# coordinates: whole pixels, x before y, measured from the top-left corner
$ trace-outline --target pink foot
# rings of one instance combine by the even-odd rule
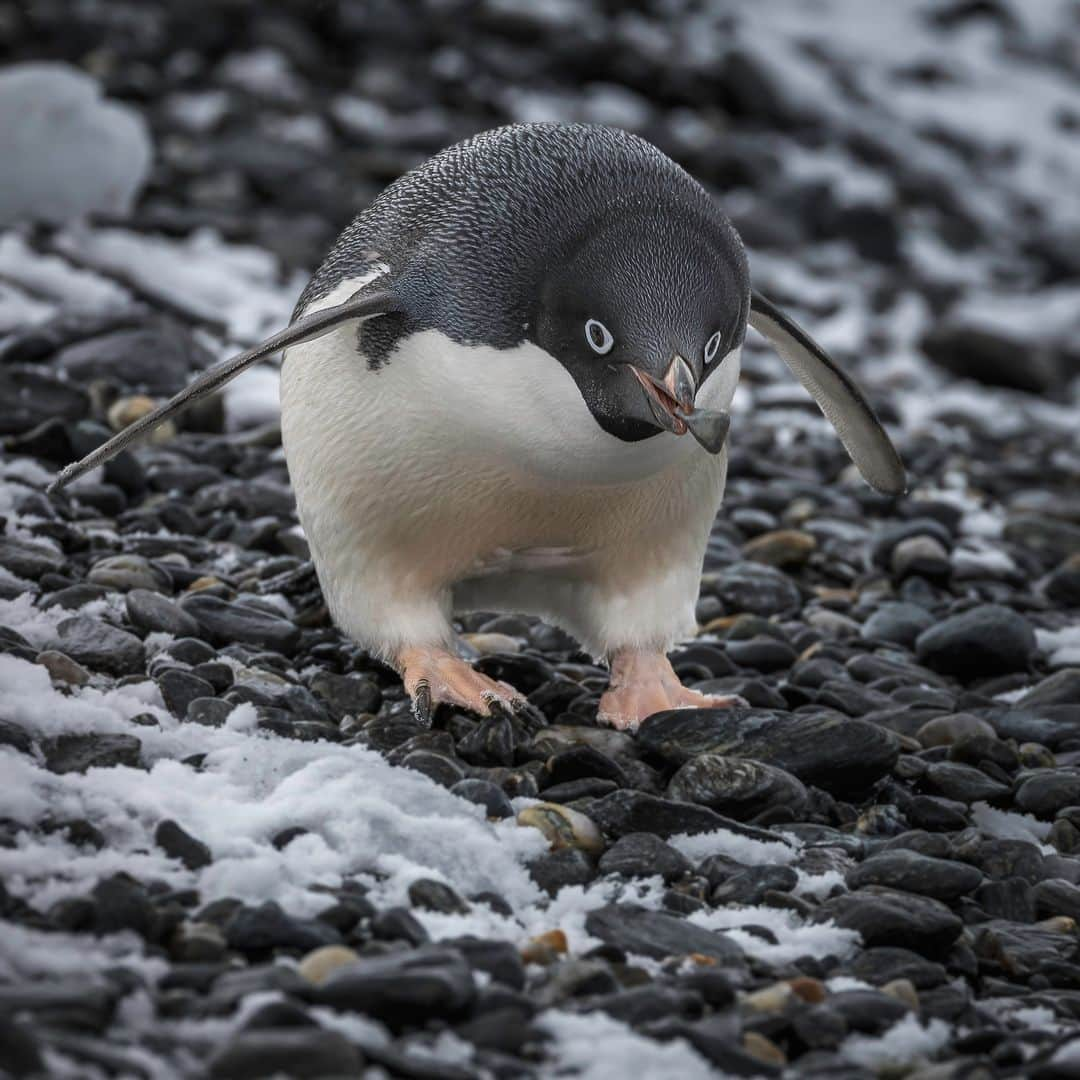
[[[439,704],[451,704],[482,716],[490,715],[493,708],[517,709],[526,701],[513,687],[476,672],[467,662],[444,649],[433,647],[409,647],[398,653],[397,662],[407,692],[412,700],[415,716],[423,723],[429,725],[435,708]]]
[[[670,709],[724,707],[747,704],[737,695],[707,695],[683,686],[664,654],[625,650],[612,655],[610,686],[599,702],[598,719],[620,730],[635,731],[644,719],[652,714]]]

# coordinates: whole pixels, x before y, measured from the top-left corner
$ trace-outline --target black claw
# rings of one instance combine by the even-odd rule
[[[412,708],[413,714],[418,723],[425,727],[431,727],[433,715],[431,692],[429,683],[425,680],[421,680],[417,685],[412,698]]]

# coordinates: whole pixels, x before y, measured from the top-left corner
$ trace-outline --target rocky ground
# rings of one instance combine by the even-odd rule
[[[619,4],[478,2],[275,4],[68,3],[0,4],[10,59],[76,63],[142,118],[155,155],[137,202],[76,226],[15,222],[0,241],[0,1071],[18,1077],[293,1076],[687,1078],[714,1076],[1050,1078],[1080,1076],[1080,244],[1080,17],[1063,2]],[[399,681],[330,626],[296,519],[275,419],[276,374],[270,365],[61,496],[43,494],[51,473],[212,361],[281,324],[332,234],[388,180],[456,137],[508,120],[560,117],[621,124],[654,139],[718,192],[745,236],[757,285],[793,310],[866,385],[907,461],[913,490],[891,501],[860,484],[831,431],[771,354],[751,340],[736,406],[729,485],[702,576],[698,635],[672,657],[687,683],[742,695],[749,708],[658,714],[633,738],[595,724],[605,674],[559,632],[521,617],[473,615],[461,625],[478,667],[529,694],[524,715],[484,720],[443,712],[429,731],[413,721]]]

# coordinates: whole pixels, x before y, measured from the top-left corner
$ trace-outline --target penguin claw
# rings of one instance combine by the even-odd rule
[[[423,727],[431,728],[433,719],[433,710],[430,684],[425,680],[421,680],[416,686],[412,696],[412,709],[414,717]]]

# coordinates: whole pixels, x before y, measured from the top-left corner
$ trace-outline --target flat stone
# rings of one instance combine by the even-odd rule
[[[210,849],[206,844],[192,836],[171,819],[166,819],[159,823],[155,830],[155,841],[169,857],[177,858],[188,870],[197,870],[210,865],[213,859]]]
[[[868,885],[879,885],[944,901],[954,900],[973,891],[983,882],[983,874],[974,867],[955,861],[932,857],[911,850],[895,849],[875,854],[847,873],[846,880],[849,889],[856,890]]]
[[[810,917],[813,922],[834,921],[838,926],[857,931],[866,946],[900,946],[932,958],[943,954],[960,934],[963,926],[961,920],[940,901],[870,884],[856,892],[834,897],[823,902]]]
[[[209,1075],[216,1080],[256,1080],[273,1075],[307,1078],[360,1075],[364,1062],[362,1054],[342,1033],[316,1026],[299,1028],[242,1030],[233,1035],[209,1062]]]
[[[693,758],[680,767],[669,782],[666,795],[672,799],[704,805],[738,820],[748,820],[770,808],[785,807],[797,819],[807,806],[808,794],[803,784],[788,772],[762,762],[715,753],[704,753]]]
[[[167,633],[179,638],[198,637],[200,630],[199,623],[170,600],[156,592],[137,587],[131,589],[126,596],[126,613],[132,625],[146,633],[155,632]]]
[[[72,686],[82,686],[87,684],[91,677],[89,672],[82,666],[63,653],[55,650],[46,650],[37,655],[36,662],[47,668],[52,682]]]
[[[57,573],[62,571],[65,564],[64,556],[49,545],[14,537],[0,536],[0,567],[20,578],[31,580],[37,580],[47,573]]]
[[[57,649],[94,672],[100,672],[120,676],[143,671],[145,654],[142,642],[135,636],[90,616],[77,615],[62,621],[57,628]]]
[[[651,833],[642,832],[624,835],[604,853],[599,862],[599,871],[604,874],[615,873],[630,877],[648,877],[659,874],[666,881],[674,880],[692,871],[693,865],[689,859],[678,850]]]
[[[767,616],[792,612],[798,609],[801,603],[801,595],[795,583],[783,573],[773,567],[751,562],[737,562],[720,572],[714,580],[713,587],[717,595],[723,602],[727,610]]]
[[[901,602],[894,602],[881,605],[862,625],[861,635],[865,640],[886,642],[912,648],[921,633],[934,625],[936,619],[925,609],[916,604]]]
[[[1080,804],[1080,770],[1047,770],[1040,772],[1024,781],[1016,792],[1015,801],[1017,808],[1042,819],[1051,820],[1065,807]]]
[[[169,587],[170,582],[166,574],[154,567],[146,557],[132,554],[123,554],[104,558],[95,563],[87,576],[87,580],[91,583],[105,588],[126,591],[138,589],[154,592],[160,592]]]
[[[703,928],[672,915],[627,904],[611,904],[591,911],[586,916],[586,932],[608,944],[627,952],[660,960],[694,954],[708,957],[728,965],[742,965],[743,959],[742,950],[734,941],[720,933]]]
[[[284,948],[308,951],[320,946],[340,943],[340,934],[329,925],[318,920],[297,919],[286,914],[276,902],[268,901],[255,908],[242,906],[234,911],[225,925],[225,933],[230,947],[243,952],[262,952],[277,948]]]
[[[921,633],[916,642],[916,654],[920,662],[939,672],[967,679],[995,676],[1010,672],[1025,670],[1037,647],[1034,631],[1027,619],[1010,609],[999,605],[986,604],[946,619]]]
[[[296,625],[284,618],[235,602],[230,603],[210,595],[194,594],[183,600],[181,606],[184,611],[195,618],[207,639],[217,645],[243,644],[292,656],[300,642],[300,630]]]
[[[103,734],[91,733],[62,735],[43,742],[47,768],[54,773],[84,773],[91,768],[109,768],[119,766],[139,768],[142,748],[140,740],[134,736],[125,734]]]
[[[864,790],[892,769],[899,755],[899,741],[893,732],[864,721],[835,714],[782,714],[769,710],[731,708],[723,709],[683,709],[658,713],[646,719],[637,733],[640,746],[679,766],[702,752],[741,758],[750,758],[784,770],[801,780],[840,795]]]

